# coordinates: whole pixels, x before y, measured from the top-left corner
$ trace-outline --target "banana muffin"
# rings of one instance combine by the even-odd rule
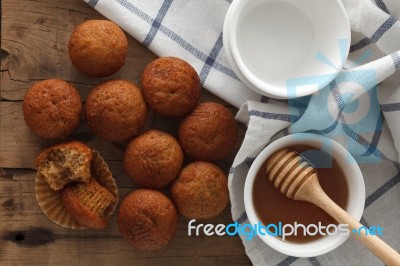
[[[125,152],[123,163],[127,174],[132,178],[134,182],[141,186],[151,188],[161,188],[167,186],[178,175],[183,163],[183,152],[179,144],[175,138],[166,132],[155,130],[149,130],[131,141]]]
[[[190,164],[185,167],[171,186],[171,191],[173,199],[180,213],[187,218],[192,219],[208,219],[217,216],[226,206],[229,200],[229,196],[227,184],[227,178],[223,172],[215,165],[207,162],[198,161]]]
[[[67,184],[73,182],[88,182],[91,176],[90,172],[91,168],[90,168],[92,156],[92,152],[90,148],[81,142],[76,141],[72,141],[51,146],[43,150],[36,158],[36,165],[38,173],[43,176],[45,180],[54,191],[57,191],[61,189]]]
[[[72,85],[65,81],[57,79],[50,79],[37,82],[28,90],[25,96],[23,104],[23,113],[24,119],[28,127],[37,135],[43,138],[48,139],[62,138],[68,136],[78,125],[81,119],[82,105],[81,98],[77,90]]]
[[[107,226],[107,222],[104,216],[106,209],[117,200],[117,196],[114,195],[96,181],[95,178],[91,178],[89,182],[85,183],[76,183],[66,186],[62,191],[62,201],[64,206],[72,218],[79,224],[91,229],[101,229]]]
[[[142,82],[144,95],[147,102],[154,111],[162,115],[173,117],[185,115],[195,108],[199,99],[201,87],[199,77],[193,67],[185,61],[181,59],[173,57],[164,57],[155,60],[147,65],[142,75]]]
[[[184,118],[179,127],[179,141],[185,153],[196,160],[214,161],[221,160],[231,152],[237,140],[237,126],[233,116],[229,110],[223,106],[219,104],[211,102],[207,102],[198,105],[191,113]]]
[[[123,201],[120,207],[118,215],[118,225],[121,236],[133,247],[144,251],[156,250],[168,244],[175,234],[178,226],[178,216],[177,211],[173,203],[165,195],[158,191],[147,189],[139,189],[129,194]]]
[[[119,142],[127,140],[138,134],[145,124],[147,118],[148,112],[147,106],[143,97],[141,90],[132,82],[125,80],[110,80],[102,83],[92,90],[88,96],[85,105],[85,113],[86,119],[90,128],[94,133],[108,141],[115,142]]]
[[[112,22],[107,20],[87,20],[76,27],[70,38],[68,49],[69,49],[69,56],[73,64],[78,70],[87,75],[93,77],[103,77],[108,76],[114,73],[124,65],[128,49],[128,41],[124,33],[119,26]]]

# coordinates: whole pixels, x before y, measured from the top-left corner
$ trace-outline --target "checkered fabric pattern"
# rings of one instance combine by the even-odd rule
[[[344,68],[335,80],[318,93],[310,97],[287,101],[272,99],[253,92],[244,86],[230,68],[224,52],[222,40],[222,29],[225,15],[232,0],[181,0],[177,1],[165,0],[142,1],[138,0],[84,0],[104,15],[118,24],[127,32],[160,56],[176,56],[188,61],[198,71],[203,87],[239,108],[237,119],[248,126],[244,141],[229,173],[229,185],[233,220],[242,223],[248,222],[243,203],[243,188],[247,172],[257,154],[270,142],[284,135],[299,132],[310,132],[327,136],[340,142],[357,159],[363,173],[366,186],[366,196],[365,209],[361,222],[365,225],[381,225],[384,229],[383,240],[400,251],[400,170],[398,152],[400,148],[400,21],[400,2],[396,0],[342,0],[350,19],[352,30],[352,41],[349,58]],[[297,258],[284,255],[271,249],[258,238],[248,241],[242,238],[246,252],[254,265],[383,265],[368,250],[351,238],[335,250],[322,256],[310,258]]]

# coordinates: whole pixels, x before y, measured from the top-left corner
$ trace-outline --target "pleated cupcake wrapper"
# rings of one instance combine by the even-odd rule
[[[87,228],[75,222],[69,214],[63,204],[61,196],[61,191],[53,191],[45,180],[43,175],[38,172],[36,176],[35,185],[35,191],[38,204],[46,216],[55,223],[63,227],[73,229],[87,229]],[[118,188],[110,170],[104,160],[96,150],[92,150],[91,173],[101,185],[117,197],[117,201],[113,203],[106,209],[105,214],[106,219],[112,215],[118,203]]]

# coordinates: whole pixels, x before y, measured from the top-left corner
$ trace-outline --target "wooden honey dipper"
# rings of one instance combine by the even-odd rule
[[[342,224],[348,224],[350,231],[358,229],[363,226],[328,197],[319,184],[317,174],[313,166],[299,154],[286,148],[275,153],[268,159],[265,167],[265,171],[269,182],[275,186],[282,194],[291,199],[312,203],[324,210],[338,222]],[[375,235],[367,235],[364,229],[358,234],[353,235],[374,254],[387,265],[400,265],[400,254]]]

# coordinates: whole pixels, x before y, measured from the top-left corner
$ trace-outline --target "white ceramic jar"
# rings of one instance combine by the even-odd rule
[[[348,186],[348,202],[346,211],[354,218],[358,221],[360,220],[364,209],[365,199],[365,186],[362,174],[358,165],[352,156],[347,150],[334,140],[319,135],[308,133],[297,133],[280,138],[267,146],[257,157],[253,163],[246,177],[244,192],[244,200],[246,212],[251,225],[258,224],[259,220],[253,202],[253,186],[257,174],[266,161],[272,154],[281,149],[293,146],[306,145],[314,147],[332,155],[332,157],[342,169]],[[349,235],[343,234],[338,234],[326,236],[313,242],[301,243],[297,243],[284,241],[279,238],[267,234],[259,236],[265,243],[276,250],[289,256],[302,257],[312,257],[321,255],[333,250],[345,242]]]

